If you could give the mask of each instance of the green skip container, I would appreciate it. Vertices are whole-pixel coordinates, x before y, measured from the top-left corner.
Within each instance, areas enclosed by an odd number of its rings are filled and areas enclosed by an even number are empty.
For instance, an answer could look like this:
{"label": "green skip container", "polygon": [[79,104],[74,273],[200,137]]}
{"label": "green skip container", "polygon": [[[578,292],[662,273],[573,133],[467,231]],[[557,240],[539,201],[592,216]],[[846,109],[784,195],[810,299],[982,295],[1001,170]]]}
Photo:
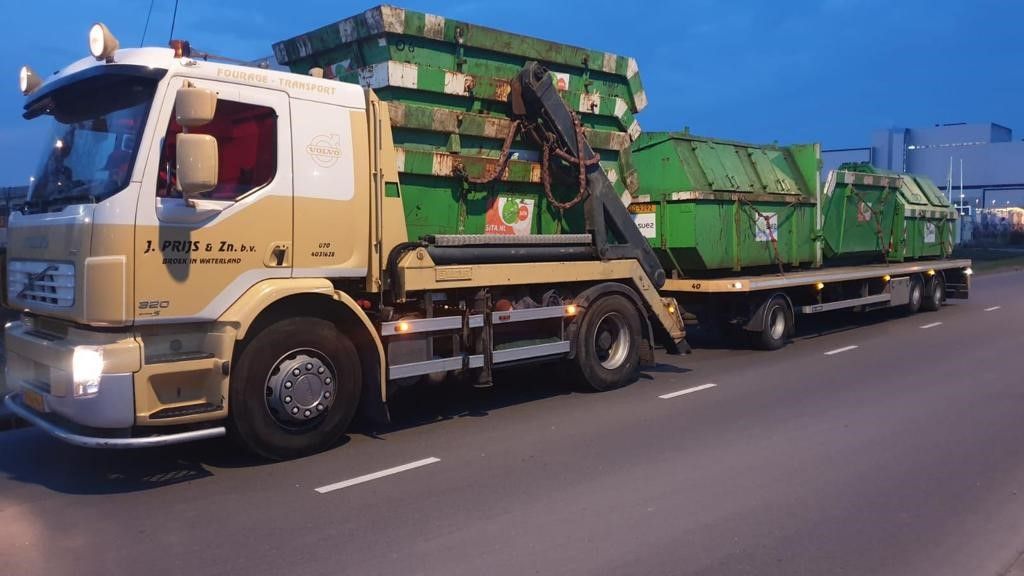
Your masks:
{"label": "green skip container", "polygon": [[931,180],[923,176],[880,171],[867,165],[844,165],[830,175],[823,192],[823,231],[825,256],[830,261],[857,261],[898,262],[908,260],[949,257],[952,253],[957,212]]}
{"label": "green skip container", "polygon": [[695,136],[687,132],[643,133],[633,145],[633,160],[638,172],[640,187],[629,209],[642,233],[648,238],[671,277],[693,277],[708,273],[737,272],[760,268],[782,269],[814,263],[816,255],[815,232],[820,145],[762,146]]}
{"label": "green skip container", "polygon": [[[480,185],[470,181],[493,177],[513,118],[509,101],[510,82],[528,61],[537,61],[550,70],[564,100],[579,116],[590,144],[601,156],[601,164],[619,195],[626,197],[637,190],[637,179],[629,148],[641,130],[634,116],[647,104],[635,60],[604,52],[564,45],[392,6],[383,5],[273,45],[276,60],[299,74],[322,68],[326,77],[370,87],[389,105],[393,136],[398,152],[401,192],[410,240],[433,234],[551,234],[584,232],[583,202],[564,211],[551,205],[542,187],[540,150],[519,136],[513,141],[508,168],[497,181]],[[551,196],[563,203],[579,195],[578,183],[554,181]]]}

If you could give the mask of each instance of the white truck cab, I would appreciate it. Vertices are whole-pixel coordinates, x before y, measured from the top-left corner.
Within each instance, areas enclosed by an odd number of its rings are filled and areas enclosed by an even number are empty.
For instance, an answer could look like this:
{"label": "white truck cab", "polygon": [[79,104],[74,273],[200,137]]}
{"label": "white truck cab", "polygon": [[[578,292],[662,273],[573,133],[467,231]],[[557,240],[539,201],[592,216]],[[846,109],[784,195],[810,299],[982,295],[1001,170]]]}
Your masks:
{"label": "white truck cab", "polygon": [[[223,426],[130,438],[104,434],[92,439],[78,428],[126,432],[134,426],[168,426],[170,430],[225,416],[231,344],[246,324],[228,313],[245,295],[260,300],[250,291],[273,280],[333,278],[367,288],[370,239],[369,92],[356,85],[264,69],[212,62],[191,56],[183,43],[171,48],[112,49],[109,31],[97,24],[90,36],[93,54],[42,80],[27,68],[22,71],[26,118],[49,117],[53,127],[24,210],[11,218],[6,291],[8,305],[25,313],[6,329],[8,386],[18,393],[19,406],[60,418],[61,434],[88,445],[152,445],[223,434]],[[188,111],[175,101],[192,91]],[[321,281],[314,290],[328,291],[332,284]],[[210,118],[183,118],[198,113]]]}

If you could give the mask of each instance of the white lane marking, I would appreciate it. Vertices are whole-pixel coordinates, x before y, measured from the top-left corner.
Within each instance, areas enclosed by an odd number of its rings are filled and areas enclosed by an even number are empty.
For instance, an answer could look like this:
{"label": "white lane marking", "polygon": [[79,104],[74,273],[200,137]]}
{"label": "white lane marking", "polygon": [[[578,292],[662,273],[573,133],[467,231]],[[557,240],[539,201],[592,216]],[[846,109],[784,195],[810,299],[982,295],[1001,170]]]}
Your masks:
{"label": "white lane marking", "polygon": [[983,311],[988,312],[995,311],[1001,309],[1001,306],[993,306],[991,307],[983,309],[985,310]]}
{"label": "white lane marking", "polygon": [[384,477],[413,469],[435,463],[440,461],[440,458],[431,457],[384,470],[316,488],[315,491],[321,494],[325,494],[337,490],[349,487]]}
{"label": "white lane marking", "polygon": [[832,350],[824,353],[824,354],[829,356],[834,355],[853,350],[860,347],[857,345],[848,346]]}
{"label": "white lane marking", "polygon": [[658,396],[661,399],[669,399],[684,395],[703,390],[711,388],[718,386],[713,383],[706,384],[690,388]]}
{"label": "white lane marking", "polygon": [[928,329],[933,328],[939,326],[943,324],[942,322],[935,322],[920,326],[921,329]]}

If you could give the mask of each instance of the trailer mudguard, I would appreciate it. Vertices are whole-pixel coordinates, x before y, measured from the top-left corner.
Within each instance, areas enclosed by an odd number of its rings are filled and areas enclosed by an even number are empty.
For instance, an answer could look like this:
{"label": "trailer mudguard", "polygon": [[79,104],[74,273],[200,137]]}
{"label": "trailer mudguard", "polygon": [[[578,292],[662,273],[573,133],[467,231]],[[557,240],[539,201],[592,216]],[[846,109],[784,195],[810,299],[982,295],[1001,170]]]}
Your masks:
{"label": "trailer mudguard", "polygon": [[787,302],[787,324],[790,328],[790,333],[785,336],[792,336],[792,331],[795,324],[793,303],[790,298],[783,292],[776,292],[770,294],[762,300],[743,327],[743,329],[752,332],[759,332],[763,330],[767,319],[767,314],[768,304],[776,297],[781,297]]}

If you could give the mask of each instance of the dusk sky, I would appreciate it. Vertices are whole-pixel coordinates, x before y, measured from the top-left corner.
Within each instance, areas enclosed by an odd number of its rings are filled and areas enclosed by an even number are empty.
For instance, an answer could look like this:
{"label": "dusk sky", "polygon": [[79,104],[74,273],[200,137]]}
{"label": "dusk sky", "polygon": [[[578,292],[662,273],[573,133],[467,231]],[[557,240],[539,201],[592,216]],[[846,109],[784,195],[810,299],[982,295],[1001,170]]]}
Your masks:
{"label": "dusk sky", "polygon": [[[526,0],[512,2],[408,0],[397,5],[506,30],[637,58],[650,105],[638,116],[644,129],[682,129],[685,125],[698,134],[763,143],[820,141],[829,148],[867,145],[872,130],[894,126],[913,127],[952,122],[997,122],[1018,130],[1017,138],[1024,137],[1024,73],[1021,31],[1024,3],[992,0],[834,0],[771,2],[756,0],[683,0],[676,2],[613,1],[561,2]],[[0,72],[9,75],[0,96],[0,185],[26,184],[42,148],[46,120],[21,120],[22,98],[15,87],[18,68],[26,63],[45,75],[87,54],[87,30],[94,21],[104,21],[127,48],[140,45],[150,0],[62,0],[43,2],[0,0],[6,22],[4,50],[0,51]],[[175,37],[188,39],[200,50],[249,60],[269,55],[272,43],[350,16],[376,4],[335,0],[294,0],[287,2],[260,0],[180,0]],[[167,45],[174,0],[155,0],[145,44]]]}

